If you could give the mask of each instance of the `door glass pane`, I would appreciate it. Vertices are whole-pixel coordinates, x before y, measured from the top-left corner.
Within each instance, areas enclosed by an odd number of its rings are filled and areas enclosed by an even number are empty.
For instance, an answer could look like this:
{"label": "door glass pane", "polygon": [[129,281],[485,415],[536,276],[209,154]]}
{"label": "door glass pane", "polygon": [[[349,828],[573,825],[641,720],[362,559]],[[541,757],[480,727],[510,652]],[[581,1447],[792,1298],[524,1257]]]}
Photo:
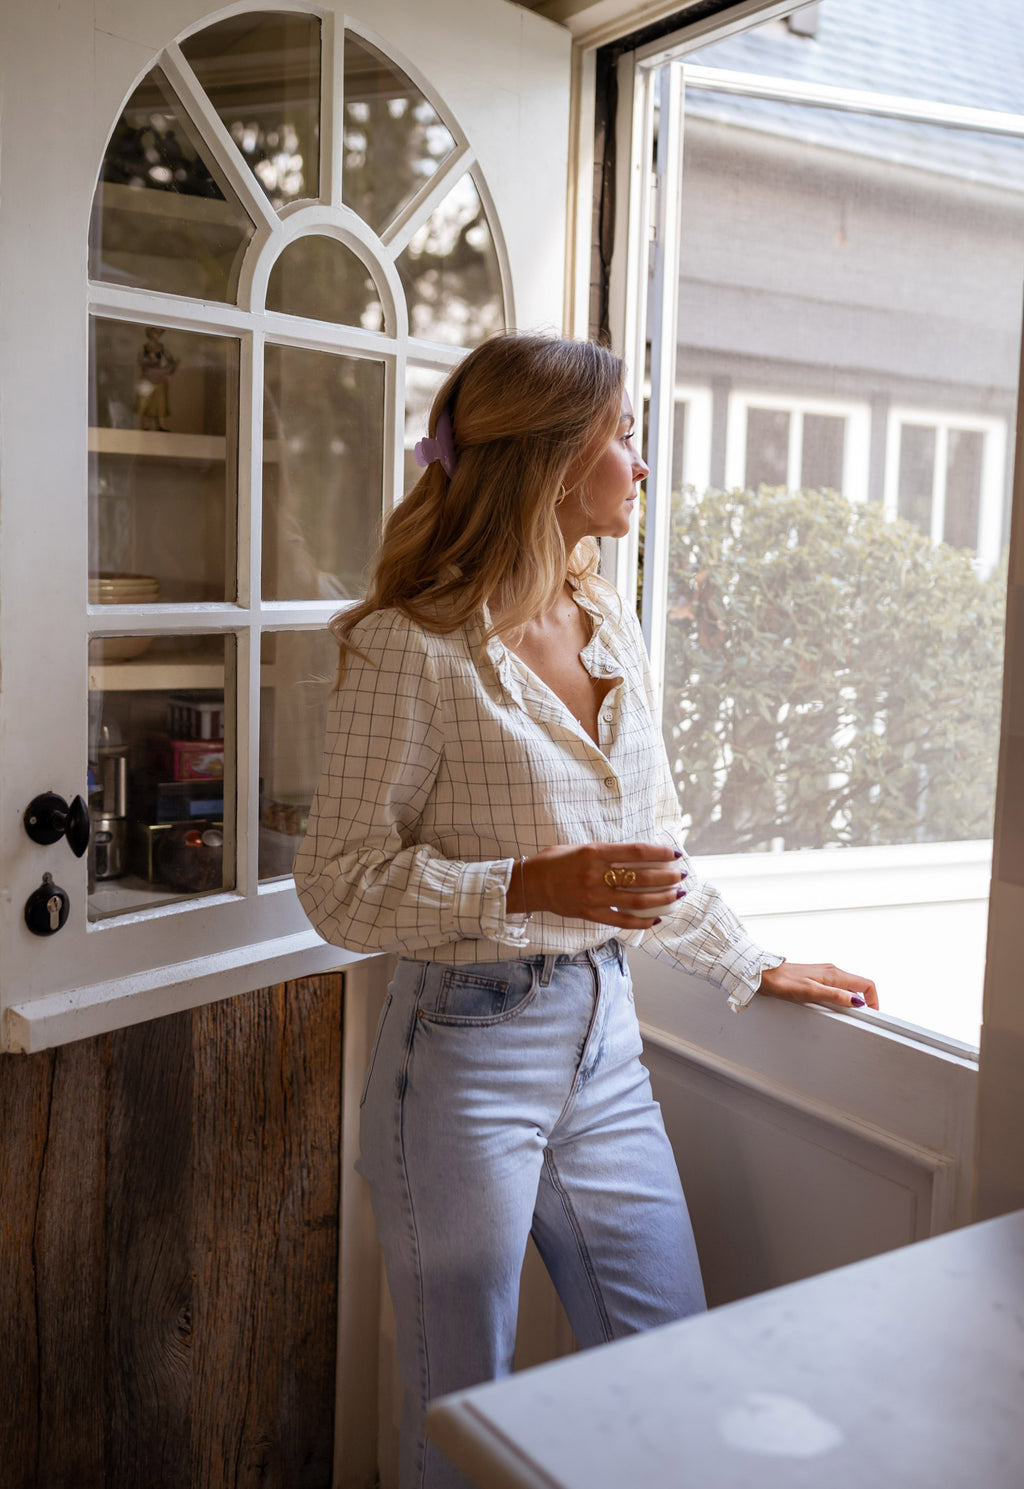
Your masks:
{"label": "door glass pane", "polygon": [[976,548],[978,541],[984,436],[981,431],[950,429],[948,433],[946,483],[943,540],[955,548]]}
{"label": "door glass pane", "polygon": [[270,344],[266,347],[263,491],[263,597],[270,600],[355,599],[364,593],[367,564],[378,539],[382,510],[385,369],[380,362]]}
{"label": "door glass pane", "polygon": [[424,472],[415,459],[415,444],[427,434],[430,413],[436,393],[448,375],[449,369],[440,369],[407,363],[404,453],[404,490],[407,494]]}
{"label": "door glass pane", "polygon": [[95,317],[91,327],[89,462],[89,514],[91,599],[93,603],[140,603],[141,595],[130,593],[132,576],[151,582],[144,602],[232,601],[236,592],[235,540],[238,380],[238,342],[230,338]]}
{"label": "door glass pane", "polygon": [[88,856],[90,920],[231,888],[236,883],[233,844],[235,809],[232,692],[226,681],[233,667],[234,641],[222,636],[157,637],[129,634],[91,639],[89,646],[89,740],[88,781],[91,839]]}
{"label": "door glass pane", "polygon": [[843,463],[846,421],[842,417],[805,413],[803,418],[802,457],[800,483],[804,488],[841,490],[843,485]]}
{"label": "door glass pane", "polygon": [[936,430],[932,427],[904,423],[900,432],[900,442],[898,476],[898,513],[924,533],[930,533],[931,527],[936,451]]}
{"label": "door glass pane", "polygon": [[338,661],[337,645],[328,631],[265,632],[261,641],[259,856],[260,880],[290,874],[295,854],[307,827],[309,807],[320,773],[326,712]]}
{"label": "door glass pane", "polygon": [[416,232],[406,250],[397,258],[397,268],[408,297],[411,333],[414,337],[472,347],[503,327],[504,315],[500,275],[496,251],[480,197],[469,174],[460,180],[428,220]]}
{"label": "door glass pane", "polygon": [[783,487],[787,485],[789,428],[790,416],[786,411],[751,407],[747,412],[746,455],[746,485],[755,489],[760,486]]}
{"label": "door glass pane", "polygon": [[271,270],[267,291],[266,305],[268,310],[380,331],[385,330],[383,310],[371,273],[354,252],[336,239],[320,234],[299,238],[284,249]]}
{"label": "door glass pane", "polygon": [[235,299],[239,268],[255,227],[162,74],[156,69],[143,80],[127,104],[107,147],[93,206],[90,234],[90,276],[97,280],[223,302]]}
{"label": "door glass pane", "polygon": [[432,106],[405,73],[367,43],[346,32],[344,71],[343,200],[379,233],[417,195],[456,145],[454,139]]}
{"label": "door glass pane", "polygon": [[181,42],[181,48],[262,189],[276,209],[298,199],[319,196],[320,22],[316,17],[299,14],[249,12],[217,23]]}

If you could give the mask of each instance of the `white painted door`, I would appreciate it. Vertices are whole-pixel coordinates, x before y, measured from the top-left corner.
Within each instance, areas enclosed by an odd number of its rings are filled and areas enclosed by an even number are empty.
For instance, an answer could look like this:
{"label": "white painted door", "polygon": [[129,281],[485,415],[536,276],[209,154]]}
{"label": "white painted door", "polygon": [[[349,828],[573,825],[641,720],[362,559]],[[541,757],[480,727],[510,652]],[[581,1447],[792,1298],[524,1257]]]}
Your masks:
{"label": "white painted door", "polygon": [[[569,68],[568,34],[505,1],[407,0],[233,5],[219,12],[195,0],[110,0],[99,8],[43,3],[0,18],[4,206],[0,226],[0,500],[2,504],[0,786],[4,1047],[29,1051],[346,961],[311,933],[294,897],[289,868],[319,768],[319,728],[332,655],[323,627],[342,602],[358,595],[380,515],[402,492],[435,385],[466,348],[500,325],[557,326],[562,321]],[[85,856],[30,840],[22,820],[29,803],[43,791],[89,803],[93,841]],[[23,907],[36,889],[61,921],[55,934],[32,934]]]}
{"label": "white painted door", "polygon": [[[952,106],[946,131],[921,129],[942,114],[947,100],[873,100],[812,83],[806,37],[789,36],[777,5],[769,29],[747,48],[740,21],[716,33],[713,19],[620,61],[618,117],[620,214],[612,276],[612,330],[632,366],[636,407],[649,397],[647,504],[643,560],[643,617],[655,671],[669,696],[680,780],[704,723],[683,682],[679,635],[692,621],[689,684],[698,688],[744,596],[712,595],[702,559],[681,590],[680,547],[696,544],[697,507],[670,495],[683,482],[754,488],[749,508],[763,514],[793,488],[822,488],[803,508],[813,515],[829,506],[824,489],[849,483],[854,522],[873,522],[881,542],[905,542],[911,569],[942,583],[942,564],[955,565],[972,597],[983,595],[1009,472],[995,468],[1014,420],[1020,257],[1019,200],[1006,191],[985,201],[1007,226],[987,238],[1001,270],[979,276],[960,185],[948,216],[936,182],[939,163],[955,177],[979,157],[1020,159],[1024,120]],[[632,960],[649,1063],[689,1196],[711,1300],[721,1302],[924,1237],[970,1219],[988,843],[932,840],[937,784],[910,832],[896,820],[863,840],[884,846],[785,852],[782,838],[762,831],[762,851],[737,855],[723,830],[706,869],[765,945],[798,961],[827,959],[877,978],[883,1014],[846,1016],[758,999],[741,1016],[728,1013],[723,994],[643,955]],[[884,255],[873,285],[859,274],[893,182],[884,175],[898,134],[903,222],[899,237],[902,298],[887,306]],[[998,734],[999,656],[966,677],[967,701],[980,714],[989,694],[992,755]],[[919,498],[909,456],[890,437],[896,413],[933,464]],[[954,266],[965,292],[929,308],[925,297]],[[770,544],[752,562],[752,586],[780,567]],[[873,184],[849,191],[856,151],[870,158]],[[940,982],[946,981],[964,1032],[940,1020]],[[618,554],[618,583],[628,593],[637,573],[636,552]],[[921,273],[910,273],[912,233],[931,234]],[[803,49],[788,78],[749,76],[783,64],[789,45]],[[1002,269],[1014,299],[1010,322],[994,303]],[[736,734],[713,767],[725,777],[740,748]],[[963,633],[977,635],[987,623],[977,600]],[[1007,379],[979,374],[985,358],[1011,367]],[[783,776],[774,807],[793,824]],[[877,743],[892,722],[893,700],[873,727]],[[949,452],[973,449],[971,478]],[[844,784],[839,765],[810,789]],[[826,571],[812,566],[801,584],[809,592]],[[874,337],[875,365],[865,361],[863,336]],[[783,253],[787,262],[773,280],[768,260]],[[896,604],[916,624],[910,592]],[[956,348],[941,374],[937,347]],[[824,827],[847,828],[836,807]],[[962,918],[977,899],[978,927]],[[965,966],[977,986],[955,984]],[[743,504],[732,501],[735,535]]]}

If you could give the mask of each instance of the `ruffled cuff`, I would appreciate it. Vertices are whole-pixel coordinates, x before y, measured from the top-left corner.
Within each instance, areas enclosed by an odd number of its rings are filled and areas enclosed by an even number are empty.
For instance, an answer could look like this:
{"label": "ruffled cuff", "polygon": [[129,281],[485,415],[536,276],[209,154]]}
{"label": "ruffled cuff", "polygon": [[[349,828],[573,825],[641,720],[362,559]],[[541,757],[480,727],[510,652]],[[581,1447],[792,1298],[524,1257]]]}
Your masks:
{"label": "ruffled cuff", "polygon": [[529,944],[528,926],[531,915],[510,914],[506,907],[506,897],[516,859],[466,864],[460,877],[457,897],[456,918],[460,929],[466,936],[491,940],[497,943],[522,948]]}
{"label": "ruffled cuff", "polygon": [[761,950],[750,942],[752,954],[750,960],[728,978],[726,985],[729,992],[728,1005],[733,1012],[740,1012],[750,1004],[758,990],[763,972],[781,965],[786,959],[782,955]]}

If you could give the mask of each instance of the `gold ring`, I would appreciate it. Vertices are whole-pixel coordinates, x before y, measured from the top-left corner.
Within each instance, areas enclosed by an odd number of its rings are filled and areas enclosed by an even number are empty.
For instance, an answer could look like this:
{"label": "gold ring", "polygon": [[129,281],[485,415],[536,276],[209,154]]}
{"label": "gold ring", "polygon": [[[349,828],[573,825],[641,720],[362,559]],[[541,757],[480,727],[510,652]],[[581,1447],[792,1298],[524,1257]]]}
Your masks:
{"label": "gold ring", "polygon": [[618,887],[619,881],[618,873],[613,868],[609,868],[605,873],[603,877],[605,884],[612,888]]}
{"label": "gold ring", "polygon": [[624,870],[622,877],[622,882],[625,887],[631,887],[636,881],[636,873],[632,870]]}

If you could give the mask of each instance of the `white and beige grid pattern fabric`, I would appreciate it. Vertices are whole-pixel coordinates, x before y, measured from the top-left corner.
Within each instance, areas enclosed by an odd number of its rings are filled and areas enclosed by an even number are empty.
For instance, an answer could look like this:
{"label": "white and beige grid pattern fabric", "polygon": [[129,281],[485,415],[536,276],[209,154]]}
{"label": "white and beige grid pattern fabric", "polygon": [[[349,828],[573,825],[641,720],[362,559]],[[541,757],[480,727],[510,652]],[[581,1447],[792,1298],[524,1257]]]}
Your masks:
{"label": "white and beige grid pattern fabric", "polygon": [[331,704],[321,779],[294,871],[299,897],[313,925],[327,941],[364,953],[386,951],[458,965],[545,953],[575,953],[595,947],[612,936],[670,959],[726,990],[735,1008],[750,1001],[764,969],[783,960],[757,947],[718,893],[688,865],[687,896],[652,930],[635,932],[540,912],[529,918],[506,913],[505,895],[516,859],[548,846],[598,841],[679,844],[683,827],[664,747],[653,717],[647,660],[639,627],[610,590],[601,606],[577,591],[576,602],[592,617],[592,636],[580,657],[592,676],[614,683],[600,709],[598,746],[552,691],[496,638],[484,644],[487,616],[448,635],[433,635],[392,609],[371,614],[352,635],[364,657],[350,653],[346,678]]}

